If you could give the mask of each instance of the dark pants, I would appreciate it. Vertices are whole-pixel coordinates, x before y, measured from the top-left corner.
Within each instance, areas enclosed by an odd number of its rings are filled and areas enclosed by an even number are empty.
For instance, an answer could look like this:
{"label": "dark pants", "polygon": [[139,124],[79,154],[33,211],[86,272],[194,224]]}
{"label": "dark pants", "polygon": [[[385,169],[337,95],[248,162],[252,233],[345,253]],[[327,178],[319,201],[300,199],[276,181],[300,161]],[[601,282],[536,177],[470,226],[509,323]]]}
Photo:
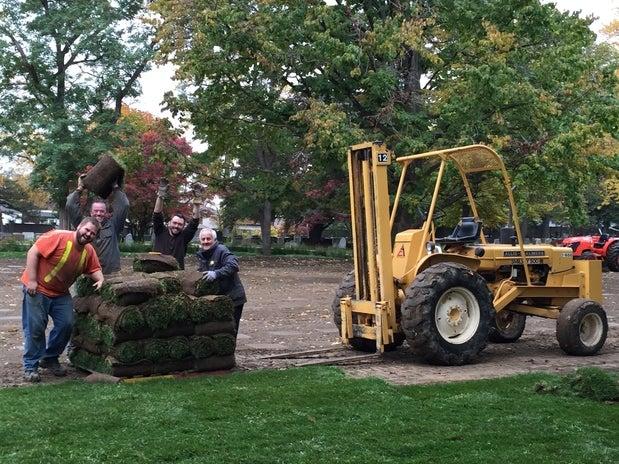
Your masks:
{"label": "dark pants", "polygon": [[236,326],[236,334],[238,335],[239,328],[240,322],[241,317],[244,305],[245,304],[240,304],[242,305],[236,306],[234,308],[234,315]]}

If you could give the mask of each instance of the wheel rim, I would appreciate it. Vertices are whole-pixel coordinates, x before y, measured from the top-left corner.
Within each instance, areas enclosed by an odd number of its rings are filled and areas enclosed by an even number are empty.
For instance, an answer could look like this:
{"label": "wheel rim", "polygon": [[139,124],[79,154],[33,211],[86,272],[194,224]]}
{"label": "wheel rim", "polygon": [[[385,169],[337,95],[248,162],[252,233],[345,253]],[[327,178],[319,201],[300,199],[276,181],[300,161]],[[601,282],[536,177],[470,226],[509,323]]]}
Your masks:
{"label": "wheel rim", "polygon": [[584,315],[579,327],[580,339],[583,344],[590,347],[596,345],[602,337],[603,331],[603,323],[601,318],[598,314],[592,313]]}
{"label": "wheel rim", "polygon": [[454,344],[461,344],[466,342],[473,337],[477,331],[480,320],[480,308],[476,298],[470,290],[462,287],[454,287],[443,293],[436,306],[435,315],[435,324],[440,335],[448,342]]}
{"label": "wheel rim", "polygon": [[495,322],[497,327],[500,331],[505,332],[512,328],[515,323],[515,314],[508,310],[504,310],[496,314]]}

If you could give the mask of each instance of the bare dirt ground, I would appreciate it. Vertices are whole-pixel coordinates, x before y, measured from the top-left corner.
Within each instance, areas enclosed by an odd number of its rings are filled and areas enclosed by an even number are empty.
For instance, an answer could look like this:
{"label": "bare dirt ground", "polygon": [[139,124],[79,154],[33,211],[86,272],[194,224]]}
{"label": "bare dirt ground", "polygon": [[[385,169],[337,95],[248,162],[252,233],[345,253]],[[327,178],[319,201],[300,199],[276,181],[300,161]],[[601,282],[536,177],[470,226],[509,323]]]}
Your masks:
{"label": "bare dirt ground", "polygon": [[[241,262],[241,276],[249,300],[244,309],[237,346],[237,371],[265,368],[280,368],[301,362],[314,362],[310,357],[304,360],[274,359],[264,357],[296,351],[341,347],[337,330],[332,320],[330,307],[334,293],[342,277],[352,267],[350,262],[332,260],[242,257]],[[518,342],[511,344],[490,344],[476,364],[456,367],[430,366],[413,361],[405,345],[395,352],[341,366],[350,375],[356,377],[375,376],[397,384],[428,383],[496,377],[535,371],[560,372],[583,366],[596,366],[619,371],[618,329],[619,323],[619,273],[607,273],[603,275],[604,306],[609,318],[609,334],[605,345],[598,355],[590,357],[567,356],[561,351],[555,337],[555,321],[528,317],[526,330]],[[21,286],[19,279],[26,259],[1,259],[0,264],[0,386],[23,385],[21,364],[22,344],[21,321]],[[69,378],[82,378],[84,373],[71,369],[68,377],[57,379],[43,372],[43,383],[57,382]],[[187,269],[195,268],[194,258],[188,258]],[[123,259],[123,267],[130,267],[130,259]]]}

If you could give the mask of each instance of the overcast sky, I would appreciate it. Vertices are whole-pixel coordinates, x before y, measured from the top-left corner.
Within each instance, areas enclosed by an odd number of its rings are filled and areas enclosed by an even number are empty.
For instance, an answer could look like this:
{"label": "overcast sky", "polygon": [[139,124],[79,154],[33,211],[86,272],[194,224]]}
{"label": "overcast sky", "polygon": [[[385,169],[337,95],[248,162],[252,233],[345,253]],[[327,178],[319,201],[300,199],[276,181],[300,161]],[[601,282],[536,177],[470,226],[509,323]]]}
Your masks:
{"label": "overcast sky", "polygon": [[[173,69],[171,65],[167,65],[154,68],[144,74],[140,80],[143,93],[139,98],[127,101],[130,106],[160,117],[172,117],[169,113],[162,112],[161,103],[164,92],[174,89],[174,82],[172,81]],[[619,17],[619,0],[552,0],[560,10],[581,11],[581,16],[593,15],[599,18],[592,25],[592,29],[597,33],[603,25],[610,23],[613,18]],[[195,150],[201,151],[204,146],[194,141],[192,144]],[[184,135],[192,141],[191,132]]]}

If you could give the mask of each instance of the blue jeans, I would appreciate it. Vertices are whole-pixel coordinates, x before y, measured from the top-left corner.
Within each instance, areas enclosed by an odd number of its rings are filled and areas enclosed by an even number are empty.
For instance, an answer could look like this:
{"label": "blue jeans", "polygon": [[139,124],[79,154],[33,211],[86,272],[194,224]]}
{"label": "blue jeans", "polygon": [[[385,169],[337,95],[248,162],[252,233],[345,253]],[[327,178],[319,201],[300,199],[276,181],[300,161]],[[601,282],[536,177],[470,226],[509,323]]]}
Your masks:
{"label": "blue jeans", "polygon": [[[69,294],[53,297],[49,297],[37,292],[34,296],[27,293],[24,288],[24,294],[22,306],[22,321],[24,336],[24,350],[23,361],[25,371],[37,369],[40,359],[45,358],[56,359],[64,350],[71,336],[74,318],[72,298]],[[45,333],[50,316],[54,325],[47,342]]]}

